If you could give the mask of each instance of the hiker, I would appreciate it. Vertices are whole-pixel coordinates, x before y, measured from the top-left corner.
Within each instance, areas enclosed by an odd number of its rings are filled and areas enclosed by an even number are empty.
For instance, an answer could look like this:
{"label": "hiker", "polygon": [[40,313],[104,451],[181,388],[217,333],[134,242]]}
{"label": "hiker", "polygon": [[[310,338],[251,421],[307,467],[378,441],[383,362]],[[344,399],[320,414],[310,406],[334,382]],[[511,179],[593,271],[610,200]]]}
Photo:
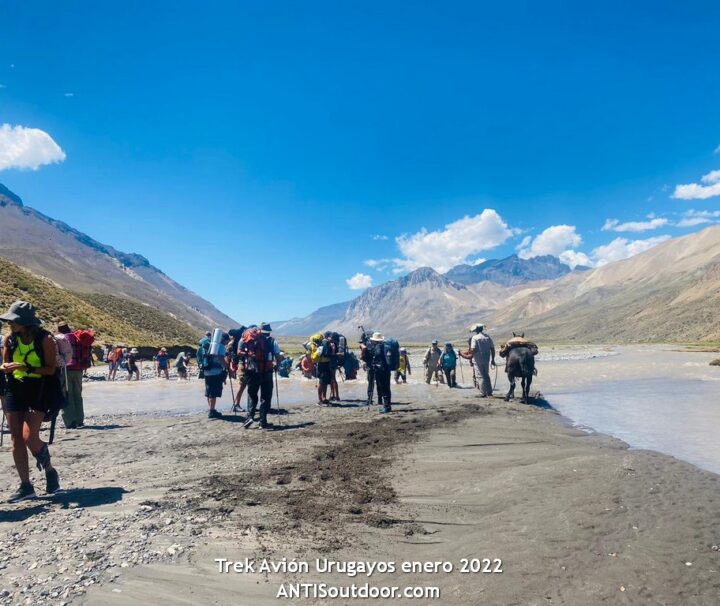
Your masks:
{"label": "hiker", "polygon": [[275,362],[282,362],[281,348],[275,339],[271,337],[272,327],[267,323],[261,323],[259,328],[250,329],[244,334],[241,349],[247,360],[248,392],[250,400],[244,427],[249,428],[255,421],[255,414],[258,407],[258,391],[259,393],[259,428],[264,429],[270,429],[274,426],[266,420],[270,410],[273,392],[273,380]]}
{"label": "hiker", "polygon": [[339,392],[339,388],[337,380],[337,374],[339,366],[339,354],[334,337],[338,334],[327,330],[324,335],[329,354],[330,362],[330,381],[329,385],[331,394],[329,398],[329,402],[340,402]]}
{"label": "hiker", "polygon": [[318,397],[317,406],[324,406],[329,405],[330,401],[327,397],[327,391],[332,382],[332,374],[334,371],[331,365],[331,360],[333,353],[332,342],[322,334],[318,332],[309,339],[309,352],[310,360],[315,364],[315,370],[318,381],[318,385],[317,389]]}
{"label": "hiker", "polygon": [[445,344],[445,349],[440,358],[438,364],[438,369],[442,370],[445,376],[446,382],[449,388],[457,388],[456,377],[457,356],[452,344],[449,342]]}
{"label": "hiker", "polygon": [[61,326],[57,325],[58,332],[54,336],[57,348],[57,360],[56,364],[58,369],[60,369],[60,378],[63,390],[67,392],[67,366],[71,363],[73,355],[73,349],[69,342],[59,330]]}
{"label": "hiker", "polygon": [[163,374],[166,380],[169,380],[169,358],[166,347],[162,347],[156,356],[157,374],[159,378]]}
{"label": "hiker", "polygon": [[374,372],[374,368],[372,364],[370,348],[371,343],[370,338],[372,333],[363,329],[359,342],[360,348],[360,358],[362,362],[362,366],[365,371],[368,384],[367,391],[367,397],[366,406],[371,406],[373,403],[375,379]]}
{"label": "hiker", "polygon": [[283,359],[278,368],[278,373],[280,377],[285,378],[289,378],[290,374],[292,370],[293,358],[291,357],[286,357],[285,353],[281,352],[280,356],[283,356]]}
{"label": "hiker", "polygon": [[128,381],[133,380],[133,376],[135,376],[135,380],[138,381],[140,380],[140,371],[137,364],[139,357],[139,352],[137,348],[132,348],[129,353],[127,357],[127,361]]}
{"label": "hiker", "polygon": [[29,303],[17,300],[0,319],[9,323],[11,333],[3,342],[1,371],[7,376],[7,387],[3,410],[7,418],[13,445],[13,458],[21,483],[17,491],[8,499],[9,504],[36,497],[29,473],[28,449],[35,458],[38,468],[45,471],[46,481],[46,493],[51,494],[59,490],[59,475],[52,465],[48,445],[40,439],[39,433],[46,414],[54,412],[62,404],[55,398],[62,392],[51,387],[53,380],[57,381],[57,345],[52,335],[42,328],[34,307]]}
{"label": "hiker", "polygon": [[489,371],[489,366],[495,367],[495,351],[494,344],[490,336],[484,333],[485,326],[482,324],[476,324],[471,327],[470,333],[474,333],[471,339],[469,351],[460,355],[467,359],[471,359],[478,386],[480,390],[480,397],[487,397],[492,396],[493,389]]}
{"label": "hiker", "polygon": [[386,350],[385,336],[378,332],[374,332],[370,338],[366,356],[368,362],[368,366],[372,368],[375,381],[377,388],[378,400],[381,413],[388,413],[392,411],[391,404],[391,391],[390,387],[391,371]]}
{"label": "hiker", "polygon": [[357,372],[360,367],[360,363],[356,356],[353,352],[348,352],[345,357],[343,364],[345,375],[346,380],[355,380],[357,377]]}
{"label": "hiker", "polygon": [[[67,365],[67,403],[62,412],[63,423],[67,429],[75,429],[84,427],[84,406],[82,394],[82,378],[84,373],[92,364],[91,344],[94,337],[92,331],[77,331],[73,332],[67,322],[60,322],[57,328],[59,334],[68,342],[72,349],[72,359]],[[85,340],[87,335],[88,341]]]}
{"label": "hiker", "polygon": [[231,337],[226,333],[222,333],[219,346],[216,354],[210,354],[212,345],[210,337],[206,337],[200,341],[198,352],[198,365],[200,366],[205,383],[205,396],[207,400],[209,409],[208,414],[208,419],[220,419],[224,417],[216,408],[217,398],[222,398],[223,386],[228,375],[226,357],[227,347]]}
{"label": "hiker", "polygon": [[407,349],[403,347],[404,348],[400,348],[400,353],[399,364],[398,368],[395,372],[395,381],[398,385],[402,380],[402,383],[407,383],[407,375],[411,373],[411,368],[409,358],[407,353]]}
{"label": "hiker", "polygon": [[426,383],[430,384],[433,378],[439,383],[445,382],[443,376],[438,369],[438,362],[443,351],[438,346],[438,340],[433,340],[430,347],[426,352],[423,361],[426,373]]}
{"label": "hiker", "polygon": [[309,379],[315,378],[315,366],[312,361],[308,352],[302,356],[298,365],[302,373],[304,378]]}
{"label": "hiker", "polygon": [[117,372],[123,357],[123,348],[119,347],[111,347],[111,349],[107,356],[108,366],[108,381],[115,381]]}
{"label": "hiker", "polygon": [[175,367],[179,379],[189,380],[188,370],[189,356],[186,352],[182,351],[178,354],[175,363]]}

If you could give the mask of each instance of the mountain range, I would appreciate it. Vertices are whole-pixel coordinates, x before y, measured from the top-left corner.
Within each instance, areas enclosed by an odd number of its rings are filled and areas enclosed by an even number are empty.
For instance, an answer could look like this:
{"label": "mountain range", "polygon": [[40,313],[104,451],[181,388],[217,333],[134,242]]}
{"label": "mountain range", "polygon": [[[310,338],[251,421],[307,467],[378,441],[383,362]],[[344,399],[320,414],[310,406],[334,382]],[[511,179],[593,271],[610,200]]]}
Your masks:
{"label": "mountain range", "polygon": [[[178,322],[171,334],[195,336],[213,326],[230,327],[236,325],[235,321],[201,297],[181,285],[155,267],[144,257],[138,254],[126,253],[99,242],[63,222],[52,218],[24,205],[21,198],[0,184],[0,223],[2,230],[0,241],[0,256],[32,275],[50,280],[52,285],[74,295],[100,309],[137,316],[138,305],[146,308],[142,315],[153,314],[158,311],[170,322]],[[5,274],[9,276],[10,266],[5,266]],[[141,331],[148,335],[153,332]]]}
{"label": "mountain range", "polygon": [[523,259],[513,256],[476,265],[459,265],[443,275],[429,268],[421,268],[403,277],[369,289],[352,301],[322,308],[300,320],[277,324],[279,331],[288,334],[307,334],[328,329],[351,335],[357,334],[359,325],[380,330],[401,340],[416,341],[432,338],[455,338],[465,335],[469,324],[482,321],[501,339],[511,336],[513,331],[523,331],[534,338],[558,342],[720,342],[720,226],[713,226],[693,234],[669,240],[639,255],[593,269],[579,268],[572,270],[552,256]]}

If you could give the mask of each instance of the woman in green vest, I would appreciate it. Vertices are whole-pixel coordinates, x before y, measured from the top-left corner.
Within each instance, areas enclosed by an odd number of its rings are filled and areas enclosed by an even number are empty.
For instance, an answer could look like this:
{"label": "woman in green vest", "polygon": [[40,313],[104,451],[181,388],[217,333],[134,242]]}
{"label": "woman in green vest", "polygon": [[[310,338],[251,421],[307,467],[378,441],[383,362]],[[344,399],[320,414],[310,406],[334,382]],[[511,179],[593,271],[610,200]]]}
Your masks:
{"label": "woman in green vest", "polygon": [[40,327],[40,322],[32,305],[23,301],[16,301],[0,319],[9,324],[11,334],[4,339],[0,369],[6,375],[8,384],[3,409],[7,417],[13,444],[13,457],[21,483],[20,487],[7,502],[13,503],[36,497],[29,473],[28,449],[35,457],[39,469],[46,471],[46,493],[52,493],[59,489],[59,476],[51,463],[48,445],[40,439],[39,432],[46,414],[51,409],[46,395],[50,393],[50,389],[43,390],[43,386],[49,384],[49,378],[56,374],[57,347],[52,335]]}

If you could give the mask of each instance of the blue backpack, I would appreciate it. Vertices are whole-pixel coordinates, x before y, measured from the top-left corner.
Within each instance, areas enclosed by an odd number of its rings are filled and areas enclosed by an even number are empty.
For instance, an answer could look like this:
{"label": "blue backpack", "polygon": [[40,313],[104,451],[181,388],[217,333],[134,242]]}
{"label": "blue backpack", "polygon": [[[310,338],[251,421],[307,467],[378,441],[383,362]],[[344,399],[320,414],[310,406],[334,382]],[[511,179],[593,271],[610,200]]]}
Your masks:
{"label": "blue backpack", "polygon": [[400,360],[400,346],[397,340],[390,338],[385,341],[384,347],[386,360],[389,371],[395,371],[399,368]]}

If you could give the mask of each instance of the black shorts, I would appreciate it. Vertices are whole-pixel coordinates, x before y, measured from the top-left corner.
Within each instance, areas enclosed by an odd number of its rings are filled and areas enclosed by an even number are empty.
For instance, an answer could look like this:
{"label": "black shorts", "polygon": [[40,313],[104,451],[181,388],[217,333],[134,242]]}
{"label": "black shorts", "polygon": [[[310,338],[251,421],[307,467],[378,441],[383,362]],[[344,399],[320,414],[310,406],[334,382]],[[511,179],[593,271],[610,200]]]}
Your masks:
{"label": "black shorts", "polygon": [[220,375],[208,376],[204,376],[205,384],[205,398],[218,398],[222,396],[223,386],[223,376],[221,373]]}
{"label": "black shorts", "polygon": [[317,363],[317,376],[319,380],[322,385],[329,385],[332,381],[334,374],[334,370],[332,367],[330,362],[325,363]]}
{"label": "black shorts", "polygon": [[49,411],[49,406],[40,401],[41,395],[42,379],[35,378],[27,379],[21,381],[17,380],[13,377],[8,377],[4,404],[2,409],[6,412],[23,412],[34,411],[46,413]]}

